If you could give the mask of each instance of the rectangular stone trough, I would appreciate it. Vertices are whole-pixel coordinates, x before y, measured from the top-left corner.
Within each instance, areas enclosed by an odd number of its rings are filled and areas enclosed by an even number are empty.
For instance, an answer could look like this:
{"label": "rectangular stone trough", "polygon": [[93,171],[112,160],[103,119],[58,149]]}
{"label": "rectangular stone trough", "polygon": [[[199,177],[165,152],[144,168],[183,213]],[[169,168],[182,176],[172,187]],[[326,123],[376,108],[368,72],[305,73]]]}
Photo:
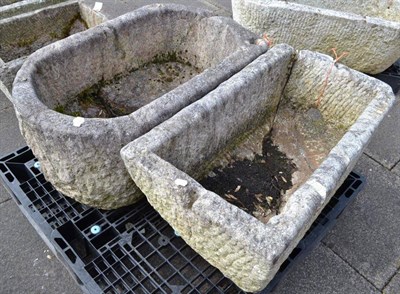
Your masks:
{"label": "rectangular stone trough", "polygon": [[61,2],[65,2],[67,0],[39,0],[41,1],[35,0],[23,0],[21,1],[16,1],[12,3],[3,2],[5,3],[3,5],[0,1],[0,19],[4,19],[10,17],[20,14],[21,14],[34,11],[51,5],[57,4]]}
{"label": "rectangular stone trough", "polygon": [[[310,51],[297,52],[289,45],[278,45],[268,51],[213,91],[121,149],[122,158],[133,180],[146,196],[150,203],[189,245],[245,291],[259,291],[265,287],[354,166],[377,127],[396,99],[388,85],[339,64],[334,66],[325,88],[326,74],[333,61],[331,57]],[[247,171],[243,170],[235,176],[242,179],[239,185],[235,185],[223,196],[205,188],[198,182],[218,176],[225,170],[230,171],[239,163],[245,163],[249,167],[264,164],[264,170],[275,168],[266,161],[276,147],[289,158],[295,169],[291,179],[286,174],[283,180],[284,165],[272,178],[279,178],[273,184],[292,182],[292,186],[277,197],[255,193],[254,202],[260,201],[257,207],[267,204],[272,207],[263,211],[252,211],[238,208],[235,195],[241,191],[261,187],[268,178],[248,186],[245,179]],[[273,144],[265,148],[267,140],[272,140]],[[274,211],[272,203],[281,203]],[[246,198],[240,198],[244,204]]]}
{"label": "rectangular stone trough", "polygon": [[256,35],[245,29],[229,18],[216,16],[206,11],[188,8],[178,5],[166,5],[158,4],[144,7],[83,32],[71,36],[37,51],[28,58],[18,73],[13,86],[12,99],[23,136],[41,163],[41,167],[47,179],[61,192],[83,203],[105,209],[110,209],[134,203],[143,196],[134,184],[125,168],[119,152],[122,147],[170,117],[183,108],[204,96],[267,50],[266,45],[255,45]]}
{"label": "rectangular stone trough", "polygon": [[332,47],[341,52],[346,51],[350,54],[341,61],[351,68],[367,73],[374,74],[384,71],[400,57],[400,1],[354,0],[337,1],[297,0],[284,1],[280,0],[232,0],[233,18],[243,26],[258,34],[265,33],[276,43],[286,43],[298,49],[306,49],[329,54]]}
{"label": "rectangular stone trough", "polygon": [[[73,34],[87,29],[105,21],[105,17],[77,1],[69,1],[58,4],[54,4],[62,1],[52,0],[54,1],[21,1],[0,7],[0,82],[3,84],[2,89],[4,92],[11,91],[12,83],[18,70],[19,70],[27,56],[38,49],[56,41],[67,37]],[[6,4],[9,2],[2,2]]]}

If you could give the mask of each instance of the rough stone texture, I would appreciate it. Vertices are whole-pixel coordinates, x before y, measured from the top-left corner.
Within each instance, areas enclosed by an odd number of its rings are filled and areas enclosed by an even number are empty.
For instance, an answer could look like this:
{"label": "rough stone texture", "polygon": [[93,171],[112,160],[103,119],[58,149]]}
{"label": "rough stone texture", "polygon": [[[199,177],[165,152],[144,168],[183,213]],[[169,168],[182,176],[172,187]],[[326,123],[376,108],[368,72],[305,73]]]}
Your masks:
{"label": "rough stone texture", "polygon": [[400,293],[400,272],[398,272],[391,280],[387,286],[383,289],[383,293],[386,294],[396,294]]}
{"label": "rough stone texture", "polygon": [[0,6],[3,6],[11,4],[22,0],[0,0]]}
{"label": "rough stone texture", "polygon": [[399,126],[400,118],[400,98],[398,95],[395,105],[389,113],[379,128],[377,133],[373,137],[371,141],[366,150],[366,153],[373,158],[383,164],[386,168],[391,169],[400,161],[400,130]]}
{"label": "rough stone texture", "polygon": [[386,20],[397,21],[399,18],[398,12],[400,11],[400,1],[392,1],[370,0],[338,0],[334,1],[326,0],[292,0],[288,2],[290,2],[304,5],[308,5],[314,7],[322,9],[328,9],[351,13],[356,14],[363,16],[367,16],[371,17],[382,18]]}
{"label": "rough stone texture", "polygon": [[81,19],[79,3],[75,1],[55,5],[32,12],[23,14],[0,20],[0,42],[2,45],[0,48],[0,58],[7,62],[17,58],[31,54],[36,50],[46,45],[68,36],[74,33],[85,29],[85,25]]}
{"label": "rough stone texture", "polygon": [[357,294],[378,294],[380,292],[358,274],[352,267],[322,244],[313,250],[312,253],[294,267],[283,279],[273,291],[274,294],[307,294],[332,293],[342,294],[346,293]]}
{"label": "rough stone texture", "polygon": [[[119,155],[120,148],[203,96],[240,70],[246,65],[267,50],[266,46],[253,45],[256,36],[228,18],[213,16],[202,10],[189,9],[182,6],[160,4],[142,8],[86,31],[55,43],[31,55],[18,73],[14,83],[13,100],[20,123],[22,133],[35,154],[41,162],[43,171],[47,178],[58,190],[86,204],[108,209],[130,204],[138,200],[142,195],[130,178]],[[171,52],[181,51],[193,65],[205,69],[202,73],[129,115],[108,119],[86,118],[81,127],[73,127],[73,117],[61,114],[52,110],[56,105],[65,103],[71,98],[99,81],[111,79],[115,76],[152,61],[156,55]]]}
{"label": "rough stone texture", "polygon": [[[6,63],[0,65],[0,89],[8,98],[8,94],[3,92],[9,91],[7,92],[10,93],[12,89],[12,85],[17,72],[21,67],[26,58],[27,57],[22,57],[17,59],[16,59]],[[4,86],[6,90],[3,88]]]}
{"label": "rough stone texture", "polygon": [[305,0],[295,1],[232,0],[233,18],[245,27],[258,34],[265,33],[277,43],[287,43],[298,49],[307,49],[324,53],[331,54],[331,48],[337,48],[339,52],[348,51],[349,55],[339,61],[354,69],[371,74],[382,72],[397,60],[400,56],[399,48],[400,44],[400,1],[396,0],[387,2],[374,0],[365,2],[360,0],[352,1],[327,1]]}
{"label": "rough stone texture", "polygon": [[[31,13],[23,14],[0,21],[1,42],[4,47],[0,51],[0,59],[7,62],[0,62],[0,89],[7,98],[12,89],[12,84],[16,74],[21,67],[27,56],[37,49],[66,36],[75,33],[80,30],[84,30],[86,25],[91,28],[107,20],[105,16],[90,9],[87,5],[74,1],[70,1],[63,4],[50,6]],[[32,1],[28,0],[15,3],[10,6],[23,5],[33,5],[33,9],[63,1],[54,0],[43,2]],[[18,9],[14,13],[21,13],[25,10]],[[2,11],[4,7],[0,7],[0,16]]]}
{"label": "rough stone texture", "polygon": [[43,0],[39,1],[35,0],[25,0],[23,1],[19,1],[8,5],[2,6],[0,6],[0,19],[2,19],[14,16],[20,14],[33,11],[41,8],[62,2],[64,2],[67,0]]}
{"label": "rough stone texture", "polygon": [[355,167],[355,170],[360,170],[367,179],[367,185],[357,197],[355,201],[340,217],[335,227],[323,241],[331,249],[380,290],[385,286],[400,267],[400,221],[399,217],[400,211],[400,200],[398,192],[400,188],[400,178],[396,176],[367,156],[363,155]]}
{"label": "rough stone texture", "polygon": [[[381,89],[381,82],[368,78],[363,74],[353,71],[349,71],[347,67],[339,64],[333,67],[328,78],[328,84],[324,90],[324,84],[327,73],[333,61],[332,57],[308,51],[300,51],[285,90],[285,95],[282,101],[276,118],[272,135],[273,142],[279,146],[280,150],[293,160],[298,170],[294,172],[292,180],[293,186],[287,195],[289,195],[305,182],[314,171],[323,161],[331,150],[354,123],[372,100]],[[372,91],[367,95],[359,94],[367,91]],[[341,88],[339,92],[336,87]],[[318,109],[316,108],[319,101]]]}
{"label": "rough stone texture", "polygon": [[[265,287],[351,170],[380,122],[393,103],[395,98],[389,86],[342,66],[334,71],[343,84],[358,85],[354,88],[347,88],[340,84],[332,84],[327,94],[328,98],[338,91],[339,103],[325,101],[321,106],[321,113],[334,123],[333,113],[328,106],[335,104],[337,108],[355,111],[340,119],[352,125],[323,162],[306,181],[291,195],[279,215],[272,217],[267,224],[263,224],[245,212],[230,204],[214,193],[203,188],[194,178],[198,177],[207,161],[259,123],[263,114],[266,121],[274,117],[287,76],[289,66],[294,50],[286,45],[278,45],[199,101],[189,106],[165,122],[123,148],[121,154],[126,166],[135,182],[152,204],[169,223],[177,230],[187,243],[245,291],[258,291]],[[300,111],[307,103],[306,96],[315,97],[319,89],[310,86],[316,78],[322,84],[326,69],[332,61],[329,57],[302,50],[297,56],[284,95]],[[294,87],[298,87],[297,102],[293,95]],[[259,104],[267,98],[264,108]],[[177,179],[185,180],[180,185]]]}
{"label": "rough stone texture", "polygon": [[80,10],[80,14],[82,18],[89,28],[91,28],[108,20],[108,19],[103,13],[96,11],[92,10],[88,5],[83,2],[79,1]]}

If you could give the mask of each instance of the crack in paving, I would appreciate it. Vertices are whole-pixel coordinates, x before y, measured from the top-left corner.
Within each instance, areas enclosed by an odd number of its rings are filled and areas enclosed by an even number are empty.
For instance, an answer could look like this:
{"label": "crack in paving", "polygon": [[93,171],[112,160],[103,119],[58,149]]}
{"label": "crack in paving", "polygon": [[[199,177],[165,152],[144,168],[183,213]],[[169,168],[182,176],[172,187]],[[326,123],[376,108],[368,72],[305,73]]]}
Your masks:
{"label": "crack in paving", "polygon": [[396,166],[400,163],[400,160],[398,160],[393,166],[390,170],[391,171],[393,171]]}
{"label": "crack in paving", "polygon": [[[385,288],[380,289],[376,286],[366,277],[354,267],[346,260],[342,257],[336,252],[331,248],[327,246],[324,241],[321,241],[322,245],[326,248],[328,249],[334,254],[347,265],[351,268],[367,282],[375,289],[380,292]],[[386,285],[385,286],[386,288]]]}
{"label": "crack in paving", "polygon": [[11,198],[7,198],[9,199],[6,199],[2,201],[0,201],[0,205],[2,205],[11,200]]}
{"label": "crack in paving", "polygon": [[382,293],[384,293],[383,290],[385,290],[385,289],[392,281],[395,276],[400,273],[400,264],[399,266],[395,272],[394,271],[393,275],[391,275],[385,284],[382,289]]}
{"label": "crack in paving", "polygon": [[[365,152],[362,153],[366,156],[367,156],[367,157],[375,162],[388,171],[390,171],[391,172],[393,168],[397,165],[398,162],[392,167],[390,169],[385,166],[380,162],[376,159],[374,158],[370,155]],[[400,160],[399,161],[400,163]]]}

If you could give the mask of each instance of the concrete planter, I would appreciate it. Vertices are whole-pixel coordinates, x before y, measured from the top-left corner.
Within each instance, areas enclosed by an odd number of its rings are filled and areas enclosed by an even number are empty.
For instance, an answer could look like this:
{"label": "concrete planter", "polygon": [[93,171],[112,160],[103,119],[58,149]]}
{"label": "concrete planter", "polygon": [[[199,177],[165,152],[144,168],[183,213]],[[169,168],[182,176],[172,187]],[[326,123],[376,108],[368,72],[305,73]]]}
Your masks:
{"label": "concrete planter", "polygon": [[[193,249],[219,269],[245,291],[259,291],[265,287],[351,170],[380,122],[392,105],[395,99],[390,87],[381,82],[341,65],[334,66],[329,83],[317,110],[314,105],[332,61],[328,56],[308,51],[301,51],[296,54],[294,49],[286,45],[277,45],[210,93],[123,148],[121,154],[130,175],[151,203]],[[210,165],[226,151],[230,152],[239,141],[257,134],[261,128],[267,134],[273,126],[273,141],[293,159],[298,169],[293,176],[293,189],[287,192],[279,213],[264,223],[205,188],[196,181],[210,170]],[[310,126],[308,115],[316,110],[323,116],[317,127],[301,129],[301,138],[293,150],[290,138],[298,136],[290,133],[297,127]],[[319,146],[329,137],[336,138],[326,146]]]}
{"label": "concrete planter", "polygon": [[[228,18],[213,16],[207,12],[176,5],[152,5],[147,6],[51,45],[31,55],[18,73],[13,86],[13,100],[22,133],[35,155],[40,159],[44,175],[57,189],[80,202],[105,209],[115,208],[133,203],[142,196],[128,174],[118,152],[122,147],[170,117],[181,109],[202,97],[267,50],[266,46],[253,45],[256,36]],[[99,91],[91,99],[101,96],[108,109],[97,109],[93,118],[93,107],[83,109],[85,118],[78,118],[57,112],[75,106],[75,102],[93,90]],[[173,76],[165,74],[167,70],[175,71]],[[109,110],[116,116],[108,115]]]}
{"label": "concrete planter", "polygon": [[104,16],[92,10],[87,6],[76,1],[70,1],[54,5],[49,5],[61,1],[55,0],[49,1],[20,1],[13,4],[0,7],[0,88],[8,97],[8,91],[11,91],[13,81],[17,72],[25,61],[26,57],[38,49],[51,43],[83,30],[101,23],[106,20]]}
{"label": "concrete planter", "polygon": [[373,0],[365,1],[358,0],[348,1],[326,1],[304,0],[279,1],[271,0],[232,0],[233,18],[245,27],[256,33],[267,33],[276,43],[287,43],[298,49],[307,49],[329,54],[331,48],[336,48],[340,51],[346,51],[350,53],[342,62],[352,68],[367,73],[374,74],[384,71],[400,57],[400,6],[400,1],[377,1]]}

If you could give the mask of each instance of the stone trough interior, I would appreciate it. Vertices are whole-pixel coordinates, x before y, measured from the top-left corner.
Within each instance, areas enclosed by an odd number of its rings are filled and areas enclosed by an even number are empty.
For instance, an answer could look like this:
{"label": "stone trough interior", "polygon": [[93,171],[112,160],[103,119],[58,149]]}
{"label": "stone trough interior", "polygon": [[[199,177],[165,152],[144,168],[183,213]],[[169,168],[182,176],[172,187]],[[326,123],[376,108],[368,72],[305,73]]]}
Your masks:
{"label": "stone trough interior", "polygon": [[[157,27],[139,26],[131,33],[121,28],[121,32],[115,33],[115,39],[111,45],[109,41],[98,43],[101,48],[90,53],[91,59],[98,60],[111,58],[115,59],[114,64],[106,69],[92,69],[97,80],[94,84],[92,79],[81,78],[82,83],[77,87],[69,85],[69,89],[60,95],[51,90],[59,90],[49,85],[50,76],[59,71],[64,76],[63,64],[46,70],[37,80],[41,89],[40,96],[47,106],[61,113],[90,118],[108,118],[126,115],[130,114],[159,97],[191,79],[207,69],[214,67],[226,57],[234,53],[240,38],[222,22],[213,18],[204,18],[205,14],[190,19],[186,15],[181,19],[174,19],[174,15],[165,15],[161,17],[163,24]],[[142,37],[130,45],[122,39],[124,34],[135,34]],[[109,53],[104,49],[108,46],[113,46]],[[111,55],[102,56],[106,52]],[[53,99],[58,96],[58,100]]]}
{"label": "stone trough interior", "polygon": [[[324,87],[325,74],[333,61],[331,57],[307,51],[297,53],[288,45],[279,45],[270,50],[212,92],[125,147],[121,151],[125,164],[134,181],[147,197],[149,201],[183,238],[186,242],[245,291],[259,291],[265,287],[323,207],[350,171],[375,128],[394,100],[394,95],[386,85],[341,65],[334,65],[328,87]],[[225,195],[218,195],[202,186],[197,180],[216,177],[217,173],[233,166],[240,161],[254,162],[257,156],[270,154],[276,146],[291,162],[293,176],[283,179],[278,169],[274,177],[280,178],[274,184],[290,181],[291,187],[276,196],[254,192],[255,211],[243,210],[236,194],[246,187],[246,183],[234,184]],[[354,130],[355,123],[365,111],[373,112],[366,126],[357,131],[356,144],[342,136]],[[320,184],[311,180],[317,173],[327,177],[331,182]],[[368,108],[370,103],[378,101],[377,105]],[[265,140],[271,140],[265,151]],[[332,161],[324,166],[324,160]]]}
{"label": "stone trough interior", "polygon": [[159,97],[184,83],[203,71],[203,69],[191,64],[188,60],[193,60],[189,55],[187,58],[181,56],[188,55],[179,50],[178,53],[171,53],[158,55],[148,62],[136,68],[129,70],[126,74],[121,74],[107,81],[102,81],[89,88],[71,99],[64,104],[57,105],[54,109],[59,112],[70,115],[91,118],[110,118],[130,114]]}
{"label": "stone trough interior", "polygon": [[46,45],[69,36],[73,34],[84,30],[88,28],[86,21],[82,18],[80,7],[78,2],[70,2],[45,8],[38,11],[0,20],[0,34],[1,38],[0,57],[5,63],[21,57],[29,55],[38,49]]}
{"label": "stone trough interior", "polygon": [[[12,4],[10,1],[1,2],[4,6],[0,7],[0,88],[8,98],[12,88],[12,84],[16,74],[27,57],[38,49],[56,41],[99,24],[105,21],[105,17],[99,13],[95,12],[84,4],[76,1],[65,1],[59,4],[54,4],[62,1],[18,1]],[[19,4],[26,4],[27,5],[24,9],[20,9]],[[14,10],[6,8],[14,5]],[[12,11],[16,13],[10,14],[5,12]]]}

